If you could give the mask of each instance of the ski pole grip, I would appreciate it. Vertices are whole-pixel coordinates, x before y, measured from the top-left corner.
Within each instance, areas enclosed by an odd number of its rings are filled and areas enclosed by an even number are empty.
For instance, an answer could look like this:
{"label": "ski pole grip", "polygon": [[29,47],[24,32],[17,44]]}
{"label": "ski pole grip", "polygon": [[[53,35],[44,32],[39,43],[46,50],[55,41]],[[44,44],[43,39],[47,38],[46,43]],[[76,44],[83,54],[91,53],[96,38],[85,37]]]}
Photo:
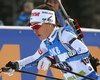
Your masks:
{"label": "ski pole grip", "polygon": [[11,68],[9,67],[3,67],[1,68],[3,72],[9,72],[7,71]]}

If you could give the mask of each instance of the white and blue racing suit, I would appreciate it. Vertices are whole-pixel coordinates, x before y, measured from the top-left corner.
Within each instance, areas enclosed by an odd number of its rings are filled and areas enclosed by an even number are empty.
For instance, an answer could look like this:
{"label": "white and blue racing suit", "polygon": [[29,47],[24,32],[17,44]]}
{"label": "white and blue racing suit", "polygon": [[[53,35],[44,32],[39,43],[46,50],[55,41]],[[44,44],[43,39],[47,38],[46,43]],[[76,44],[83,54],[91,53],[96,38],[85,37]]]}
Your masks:
{"label": "white and blue racing suit", "polygon": [[[60,67],[73,72],[78,73],[82,75],[90,77],[95,79],[98,80],[98,76],[96,72],[94,70],[90,63],[89,59],[88,58],[89,54],[90,54],[88,49],[84,43],[78,39],[77,38],[76,33],[75,35],[73,28],[71,26],[67,26],[62,30],[61,39],[71,50],[75,50],[76,52],[76,54],[73,54],[69,55],[68,53],[69,51],[65,49],[59,40],[58,31],[59,33],[59,28],[55,27],[55,28],[49,37],[43,40],[42,41],[40,45],[40,47],[34,55],[28,57],[21,60],[20,60],[23,66],[23,67],[27,67],[27,65],[33,62],[38,61],[42,58],[46,56],[53,56],[55,59],[55,64]],[[65,71],[62,71],[62,73],[66,80],[86,80],[85,78],[78,76],[74,74],[69,73]]]}

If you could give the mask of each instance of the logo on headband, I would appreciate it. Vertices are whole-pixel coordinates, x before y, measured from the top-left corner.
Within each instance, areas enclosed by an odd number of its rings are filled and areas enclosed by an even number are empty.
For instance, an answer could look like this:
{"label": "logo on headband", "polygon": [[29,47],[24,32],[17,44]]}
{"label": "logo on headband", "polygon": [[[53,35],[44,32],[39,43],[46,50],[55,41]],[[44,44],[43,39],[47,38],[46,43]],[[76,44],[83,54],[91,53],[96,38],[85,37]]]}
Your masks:
{"label": "logo on headband", "polygon": [[48,18],[42,18],[43,21],[53,22],[53,20],[49,18],[53,17],[51,16]]}
{"label": "logo on headband", "polygon": [[46,20],[52,22],[53,22],[53,20],[49,18],[53,17],[51,16]]}
{"label": "logo on headband", "polygon": [[35,12],[31,14],[31,18],[33,16],[39,16],[40,14],[40,12]]}
{"label": "logo on headband", "polygon": [[53,15],[53,13],[45,11],[42,11],[43,14],[48,14]]}

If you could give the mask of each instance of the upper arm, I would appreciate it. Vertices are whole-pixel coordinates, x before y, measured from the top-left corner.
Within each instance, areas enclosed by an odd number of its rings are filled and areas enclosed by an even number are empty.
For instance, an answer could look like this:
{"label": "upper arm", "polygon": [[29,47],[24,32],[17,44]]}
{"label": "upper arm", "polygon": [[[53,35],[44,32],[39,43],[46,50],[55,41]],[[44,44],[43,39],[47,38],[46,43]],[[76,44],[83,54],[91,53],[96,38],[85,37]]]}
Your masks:
{"label": "upper arm", "polygon": [[73,39],[73,38],[77,38],[77,36],[72,33],[68,31],[64,30],[62,33],[61,38],[64,44],[65,43],[69,44],[69,41]]}
{"label": "upper arm", "polygon": [[[62,37],[61,38],[63,42],[64,43],[69,44],[72,48],[76,50],[78,54],[84,53],[88,51],[88,50],[87,46],[80,40],[76,38],[78,37],[74,34],[68,31],[64,30],[62,33]],[[74,40],[73,41],[73,39],[74,39]],[[70,42],[71,42],[71,43],[70,44]]]}

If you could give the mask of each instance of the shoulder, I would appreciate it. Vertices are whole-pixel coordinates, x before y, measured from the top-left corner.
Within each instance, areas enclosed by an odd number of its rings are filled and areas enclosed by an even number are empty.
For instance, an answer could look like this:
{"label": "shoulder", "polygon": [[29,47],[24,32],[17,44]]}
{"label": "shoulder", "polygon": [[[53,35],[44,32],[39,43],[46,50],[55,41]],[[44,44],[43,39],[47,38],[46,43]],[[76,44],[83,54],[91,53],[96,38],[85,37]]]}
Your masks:
{"label": "shoulder", "polygon": [[63,33],[67,33],[68,32],[72,34],[77,36],[77,35],[73,27],[68,25],[68,26],[63,27],[62,31],[60,32]]}
{"label": "shoulder", "polygon": [[69,25],[67,26],[65,26],[63,30],[70,32],[74,34],[75,34],[75,31],[73,27]]}
{"label": "shoulder", "polygon": [[61,32],[61,40],[65,43],[70,43],[68,42],[74,38],[77,38],[76,33],[75,33],[73,28],[70,26],[66,26],[66,28],[65,26]]}

